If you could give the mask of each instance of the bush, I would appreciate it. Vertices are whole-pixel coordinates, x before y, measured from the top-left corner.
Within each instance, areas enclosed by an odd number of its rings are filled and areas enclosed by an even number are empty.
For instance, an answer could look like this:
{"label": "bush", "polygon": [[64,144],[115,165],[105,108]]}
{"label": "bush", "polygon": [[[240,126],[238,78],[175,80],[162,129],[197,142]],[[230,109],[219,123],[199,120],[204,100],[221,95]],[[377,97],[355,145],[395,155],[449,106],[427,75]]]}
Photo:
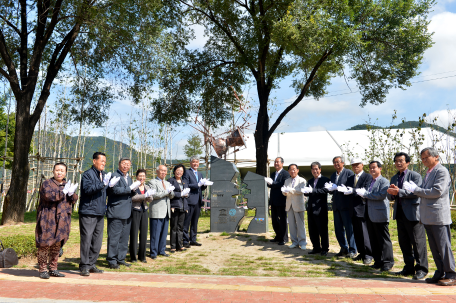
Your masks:
{"label": "bush", "polygon": [[456,230],[456,212],[455,210],[451,210],[451,218],[452,222],[450,226],[450,228]]}
{"label": "bush", "polygon": [[37,250],[35,240],[35,235],[16,235],[12,236],[8,236],[0,239],[3,243],[4,248],[13,248],[17,254],[19,258],[23,257],[32,256],[36,256]]}

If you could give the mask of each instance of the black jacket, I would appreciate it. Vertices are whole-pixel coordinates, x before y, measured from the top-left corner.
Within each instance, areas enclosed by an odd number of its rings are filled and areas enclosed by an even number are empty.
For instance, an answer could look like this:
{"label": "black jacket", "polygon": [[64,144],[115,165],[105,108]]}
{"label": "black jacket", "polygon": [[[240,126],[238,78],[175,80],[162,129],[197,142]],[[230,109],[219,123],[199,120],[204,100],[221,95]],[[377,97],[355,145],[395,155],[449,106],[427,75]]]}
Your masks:
{"label": "black jacket", "polygon": [[202,206],[203,205],[202,196],[202,191],[204,191],[207,187],[208,186],[204,186],[198,187],[198,183],[203,177],[201,172],[197,172],[198,176],[198,181],[196,178],[193,171],[190,169],[186,169],[186,170],[183,176],[182,175],[182,180],[186,182],[188,186],[191,190],[187,199],[189,201],[187,201],[189,205],[198,205]]}
{"label": "black jacket", "polygon": [[312,193],[304,194],[305,196],[309,197],[306,210],[314,215],[318,215],[322,212],[328,212],[328,200],[327,202],[329,192],[324,186],[325,183],[330,182],[330,179],[324,176],[320,176],[322,177],[318,179],[316,186],[314,187],[315,178],[310,179],[308,183],[313,189]]}
{"label": "black jacket", "polygon": [[282,169],[277,177],[278,178],[274,181],[277,172],[273,172],[270,177],[273,181],[272,185],[267,184],[268,187],[271,188],[270,195],[270,199],[269,204],[275,206],[281,206],[285,207],[286,203],[286,197],[281,191],[281,189],[284,185],[286,179],[290,178],[290,176],[288,172],[284,169]]}
{"label": "black jacket", "polygon": [[[89,215],[104,216],[106,209],[106,191],[107,187],[100,179],[100,172],[93,166],[83,173],[81,180],[81,187],[80,185],[81,193],[80,200],[79,209],[78,213],[84,215]],[[102,177],[104,178],[106,172],[102,171]]]}
{"label": "black jacket", "polygon": [[349,195],[345,195],[345,199],[347,200],[347,204],[350,205],[351,216],[364,217],[365,213],[365,207],[366,203],[364,199],[358,195],[357,196],[356,189],[365,188],[367,191],[370,186],[372,180],[372,176],[368,173],[364,172],[358,180],[356,187],[354,187],[354,181],[356,175],[351,176],[347,179],[346,186],[353,188],[353,194]]}
{"label": "black jacket", "polygon": [[[167,180],[171,183],[171,185],[175,187],[174,192],[174,196],[175,197],[170,200],[170,207],[173,208],[184,209],[185,211],[188,210],[188,202],[186,197],[182,197],[181,194],[181,189],[178,182],[177,181],[174,177],[172,177]],[[183,179],[181,180],[184,189],[188,188],[188,186],[187,182]]]}
{"label": "black jacket", "polygon": [[[346,198],[344,197],[344,193],[340,192],[339,193],[336,188],[336,190],[332,191],[332,203],[333,201],[332,207],[334,211],[339,210],[350,210],[350,205],[346,202]],[[341,173],[339,177],[337,184],[336,181],[336,172],[333,173],[331,177],[331,181],[332,183],[337,185],[338,186],[342,185],[346,185],[347,180],[349,177],[354,175],[353,171],[350,170],[346,168],[344,168]]]}
{"label": "black jacket", "polygon": [[133,182],[130,176],[128,176],[126,181],[123,174],[120,170],[118,170],[112,174],[112,178],[115,177],[120,177],[120,180],[112,187],[107,190],[108,194],[107,213],[107,218],[127,219],[131,216],[132,202],[131,198],[133,194],[130,186]]}

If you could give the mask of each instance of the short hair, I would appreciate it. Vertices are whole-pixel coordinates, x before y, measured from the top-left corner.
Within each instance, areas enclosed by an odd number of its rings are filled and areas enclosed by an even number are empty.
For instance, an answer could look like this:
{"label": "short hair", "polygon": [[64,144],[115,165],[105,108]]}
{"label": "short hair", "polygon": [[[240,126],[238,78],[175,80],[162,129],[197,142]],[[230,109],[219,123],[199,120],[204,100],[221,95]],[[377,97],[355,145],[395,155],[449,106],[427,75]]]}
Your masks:
{"label": "short hair", "polygon": [[126,157],[122,157],[122,159],[121,157],[118,163],[120,164],[122,161],[129,161],[131,164],[131,160],[130,159]]}
{"label": "short hair", "polygon": [[56,166],[60,165],[65,167],[65,171],[67,171],[67,165],[65,163],[61,162],[58,162],[54,164],[53,171],[54,171]]}
{"label": "short hair", "polygon": [[295,166],[297,170],[299,170],[299,166],[298,168],[297,164],[291,164],[288,166],[288,170],[290,170],[292,166]]}
{"label": "short hair", "polygon": [[195,160],[197,160],[199,163],[199,157],[197,156],[192,156],[190,159],[190,163],[194,161]]}
{"label": "short hair", "polygon": [[100,155],[106,157],[106,154],[102,152],[96,152],[93,154],[93,158],[94,160],[99,158]]}
{"label": "short hair", "polygon": [[377,165],[377,167],[381,168],[382,166],[382,164],[378,161],[376,160],[372,160],[374,161],[370,161],[369,166],[370,169],[370,165],[374,163],[378,164]]}
{"label": "short hair", "polygon": [[438,151],[435,148],[431,147],[427,147],[422,150],[421,150],[420,154],[421,156],[424,152],[428,151],[430,156],[435,157],[439,157]]}
{"label": "short hair", "polygon": [[143,173],[147,174],[147,171],[144,169],[138,169],[136,172],[136,177],[141,173]]}
{"label": "short hair", "polygon": [[394,158],[394,162],[395,162],[397,157],[399,157],[404,156],[405,158],[406,163],[410,163],[411,162],[411,158],[410,157],[407,153],[403,152],[399,152],[395,154]]}
{"label": "short hair", "polygon": [[342,163],[344,163],[344,161],[342,157],[343,156],[337,156],[333,158],[332,163],[334,163],[337,158],[340,158]]}
{"label": "short hair", "polygon": [[321,164],[319,162],[315,161],[311,163],[310,167],[312,170],[313,166],[318,166],[319,169],[321,169]]}
{"label": "short hair", "polygon": [[185,175],[186,170],[185,166],[182,164],[181,163],[177,164],[175,167],[174,165],[173,172],[174,176],[176,171],[178,168],[183,168],[183,172]]}
{"label": "short hair", "polygon": [[284,163],[284,159],[281,157],[276,157],[275,160],[278,159],[282,160],[281,161],[281,163]]}

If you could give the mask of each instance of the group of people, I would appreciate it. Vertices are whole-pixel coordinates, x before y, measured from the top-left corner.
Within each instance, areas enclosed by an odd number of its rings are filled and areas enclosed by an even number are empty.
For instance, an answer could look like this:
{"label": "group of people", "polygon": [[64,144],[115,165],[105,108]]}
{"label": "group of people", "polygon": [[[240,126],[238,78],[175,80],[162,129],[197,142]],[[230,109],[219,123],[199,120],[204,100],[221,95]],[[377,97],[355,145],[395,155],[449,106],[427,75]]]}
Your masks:
{"label": "group of people", "polygon": [[[80,261],[79,268],[82,276],[88,276],[92,273],[104,273],[95,266],[102,246],[105,215],[107,219],[107,230],[108,238],[106,259],[111,269],[117,269],[121,265],[132,266],[125,261],[128,250],[130,254],[130,261],[147,263],[146,256],[147,235],[150,227],[150,258],[155,259],[159,256],[169,257],[165,250],[169,221],[171,221],[170,236],[170,253],[184,251],[192,246],[202,246],[197,241],[197,228],[202,202],[202,191],[211,183],[198,172],[199,159],[193,156],[190,160],[190,168],[186,169],[181,163],[173,167],[173,176],[166,181],[167,167],[163,165],[158,166],[156,178],[146,183],[146,169],[137,169],[134,182],[130,174],[131,160],[127,158],[120,158],[117,172],[105,173],[106,155],[97,151],[93,156],[93,166],[81,175],[79,211],[80,247]],[[37,212],[37,224],[35,234],[38,249],[39,277],[47,280],[52,276],[61,277],[66,276],[57,270],[57,264],[61,247],[65,244],[69,237],[71,221],[72,206],[78,199],[76,192],[78,185],[66,181],[67,166],[63,163],[55,163],[53,170],[53,177],[43,182],[40,191],[40,200]]]}
{"label": "group of people", "polygon": [[280,157],[276,158],[274,164],[276,170],[270,177],[265,179],[270,189],[271,218],[276,237],[269,241],[284,245],[288,242],[288,224],[292,244],[288,247],[306,249],[307,243],[303,211],[307,210],[307,220],[310,239],[313,249],[307,253],[327,256],[329,249],[328,220],[328,194],[333,194],[331,198],[335,233],[340,249],[335,257],[348,257],[382,271],[390,271],[394,264],[393,249],[389,231],[390,201],[394,201],[393,219],[397,221],[398,240],[405,264],[402,270],[394,274],[402,276],[412,276],[416,280],[424,279],[428,273],[427,239],[437,269],[432,278],[426,278],[425,282],[448,286],[456,285],[455,261],[451,247],[450,225],[451,221],[449,189],[451,182],[448,170],[440,164],[437,150],[429,146],[421,151],[421,161],[428,168],[423,181],[420,174],[409,169],[411,159],[407,153],[399,152],[393,157],[397,173],[389,180],[382,176],[382,163],[375,161],[368,163],[369,173],[365,173],[363,160],[355,158],[351,160],[351,170],[344,167],[344,159],[339,156],[333,158],[333,164],[336,171],[328,178],[321,175],[321,166],[319,162],[310,163],[312,177],[308,182],[298,175],[299,169],[296,164],[289,164],[287,173],[283,167],[284,160]]}

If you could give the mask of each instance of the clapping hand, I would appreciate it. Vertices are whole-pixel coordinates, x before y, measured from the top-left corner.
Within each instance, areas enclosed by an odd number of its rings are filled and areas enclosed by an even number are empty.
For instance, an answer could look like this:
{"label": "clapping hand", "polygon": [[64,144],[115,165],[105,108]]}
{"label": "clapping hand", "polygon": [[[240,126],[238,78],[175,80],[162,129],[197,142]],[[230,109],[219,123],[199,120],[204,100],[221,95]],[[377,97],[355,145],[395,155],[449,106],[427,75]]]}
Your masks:
{"label": "clapping hand", "polygon": [[367,191],[365,190],[367,189],[361,188],[357,189],[356,188],[356,192],[359,196],[364,197]]}
{"label": "clapping hand", "polygon": [[171,185],[171,186],[167,188],[168,193],[170,193],[174,191],[175,187]]}
{"label": "clapping hand", "polygon": [[270,185],[274,182],[273,181],[271,178],[267,177],[265,177],[265,181]]}
{"label": "clapping hand", "polygon": [[326,182],[328,183],[324,183],[326,184],[324,185],[327,190],[331,192],[337,189],[337,185],[332,183],[333,182]]}
{"label": "clapping hand", "polygon": [[187,197],[189,195],[190,189],[191,188],[185,188],[181,193],[182,196]]}
{"label": "clapping hand", "polygon": [[337,191],[340,192],[344,193],[348,190],[346,186],[345,185],[341,185],[337,187]]}
{"label": "clapping hand", "polygon": [[290,192],[292,189],[291,187],[283,186],[281,189],[282,192],[286,194]]}
{"label": "clapping hand", "polygon": [[136,181],[130,185],[130,189],[132,190],[136,190],[141,185],[141,181]]}
{"label": "clapping hand", "polygon": [[414,192],[417,187],[417,185],[412,181],[408,182],[410,181],[405,181],[403,184],[403,188],[404,188],[409,191],[413,193],[414,193]]}
{"label": "clapping hand", "polygon": [[353,193],[353,188],[351,187],[347,187],[347,191],[344,192],[344,195],[349,195]]}
{"label": "clapping hand", "polygon": [[103,183],[104,181],[105,186],[108,185],[109,182],[111,178],[112,173],[110,172],[106,174],[105,175],[103,179]]}
{"label": "clapping hand", "polygon": [[113,187],[114,186],[119,182],[120,178],[119,176],[117,177],[113,177],[109,182],[109,187]]}
{"label": "clapping hand", "polygon": [[152,197],[156,192],[156,190],[154,189],[151,189],[147,190],[145,194],[145,198]]}
{"label": "clapping hand", "polygon": [[71,181],[68,181],[65,185],[63,191],[63,192],[65,195],[69,193],[69,190],[71,186]]}
{"label": "clapping hand", "polygon": [[301,187],[301,192],[305,194],[311,193],[313,192],[313,188],[309,186],[302,188]]}
{"label": "clapping hand", "polygon": [[75,192],[78,186],[78,183],[77,183],[75,184],[74,184],[69,188],[68,193],[69,196],[72,196]]}

